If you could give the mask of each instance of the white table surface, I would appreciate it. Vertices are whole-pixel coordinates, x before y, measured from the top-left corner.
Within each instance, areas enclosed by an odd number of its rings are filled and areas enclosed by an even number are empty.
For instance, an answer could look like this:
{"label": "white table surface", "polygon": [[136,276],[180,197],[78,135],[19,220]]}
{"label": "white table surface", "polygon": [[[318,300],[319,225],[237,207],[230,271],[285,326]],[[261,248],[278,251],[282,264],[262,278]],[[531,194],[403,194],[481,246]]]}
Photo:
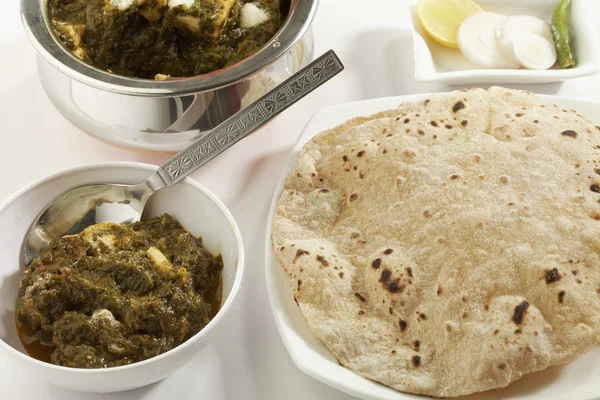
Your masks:
{"label": "white table surface", "polygon": [[[279,175],[302,128],[314,112],[329,105],[378,97],[452,90],[447,86],[415,83],[409,20],[404,0],[322,0],[314,25],[316,55],[333,47],[347,67],[346,71],[264,128],[248,137],[192,176],[218,195],[229,208],[239,225],[244,238],[247,263],[243,287],[230,316],[224,323],[220,340],[204,350],[194,362],[165,380],[145,388],[118,394],[96,395],[68,391],[30,380],[26,371],[20,370],[8,360],[0,358],[0,399],[25,399],[97,400],[102,399],[130,400],[134,399],[155,400],[168,398],[225,400],[240,399],[254,400],[307,399],[349,400],[353,398],[307,377],[294,366],[277,334],[265,290],[263,261],[265,227],[269,205]],[[21,27],[18,0],[2,1],[3,10],[0,14],[0,111],[1,128],[0,163],[1,174],[0,201],[31,181],[69,167],[100,161],[138,161],[160,165],[170,154],[123,150],[93,139],[72,126],[54,108],[44,93],[36,74],[34,49],[30,46]],[[600,99],[600,75],[559,83],[516,87],[540,93]]]}

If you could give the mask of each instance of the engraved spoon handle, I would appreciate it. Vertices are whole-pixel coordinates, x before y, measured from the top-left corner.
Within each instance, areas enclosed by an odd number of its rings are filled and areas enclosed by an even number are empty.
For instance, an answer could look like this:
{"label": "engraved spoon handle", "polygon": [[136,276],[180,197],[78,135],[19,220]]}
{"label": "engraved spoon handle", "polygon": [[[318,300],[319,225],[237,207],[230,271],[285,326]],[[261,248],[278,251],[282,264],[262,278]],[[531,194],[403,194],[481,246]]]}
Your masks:
{"label": "engraved spoon handle", "polygon": [[[211,160],[303,98],[339,73],[345,68],[333,50],[329,50],[310,64],[280,84],[263,96],[224,122],[196,141],[191,146],[172,157],[153,174],[159,176],[164,183],[165,187],[170,186],[182,180],[197,169]],[[155,181],[155,175],[150,180]]]}

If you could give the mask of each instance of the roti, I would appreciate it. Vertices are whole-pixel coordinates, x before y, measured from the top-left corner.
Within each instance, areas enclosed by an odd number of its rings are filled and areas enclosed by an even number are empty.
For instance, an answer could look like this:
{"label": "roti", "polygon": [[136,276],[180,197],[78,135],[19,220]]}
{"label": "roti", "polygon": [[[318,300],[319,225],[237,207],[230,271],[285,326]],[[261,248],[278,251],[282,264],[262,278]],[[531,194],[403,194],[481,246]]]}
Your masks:
{"label": "roti", "polygon": [[274,251],[286,272],[296,300],[313,333],[327,346],[341,364],[365,377],[404,392],[441,397],[457,396],[503,387],[529,373],[570,361],[600,341],[600,128],[575,111],[543,103],[532,93],[496,87],[440,94],[369,117],[358,118],[320,134],[305,145],[288,177],[276,209],[272,238]]}

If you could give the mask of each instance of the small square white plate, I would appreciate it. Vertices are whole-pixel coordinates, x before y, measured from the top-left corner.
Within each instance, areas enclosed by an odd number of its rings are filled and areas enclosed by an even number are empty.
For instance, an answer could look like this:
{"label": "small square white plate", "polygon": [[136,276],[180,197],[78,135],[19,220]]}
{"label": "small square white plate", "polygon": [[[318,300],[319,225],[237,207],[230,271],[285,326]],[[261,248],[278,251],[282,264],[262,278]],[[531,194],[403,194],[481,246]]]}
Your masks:
{"label": "small square white plate", "polygon": [[[415,79],[420,82],[430,82],[452,84],[473,84],[544,83],[561,81],[572,78],[595,74],[600,70],[600,43],[594,19],[596,11],[600,11],[600,2],[594,4],[598,0],[573,0],[571,12],[571,32],[577,64],[576,68],[563,70],[556,66],[548,70],[504,69],[483,69],[469,62],[458,49],[451,49],[437,43],[426,34],[417,17],[417,0],[411,0],[409,8],[413,27],[412,32],[414,45]],[[511,15],[526,14],[550,21],[555,7],[560,0],[476,0],[487,11]]]}
{"label": "small square white plate", "polygon": [[[349,394],[365,400],[424,400],[426,397],[402,393],[365,378],[340,365],[330,351],[311,331],[301,311],[295,302],[289,279],[273,252],[271,242],[272,224],[277,204],[287,176],[304,145],[317,134],[359,116],[371,115],[383,110],[393,109],[405,102],[422,100],[429,95],[423,94],[376,99],[333,106],[316,113],[308,123],[294,147],[287,166],[283,171],[274,194],[267,224],[265,243],[265,265],[267,292],[276,325],[280,336],[292,360],[301,371],[326,384]],[[529,374],[505,388],[458,398],[454,400],[587,400],[600,399],[600,346],[595,346],[568,364],[551,367],[539,372]],[[595,124],[600,124],[600,102],[563,97],[538,95],[542,101],[569,109],[575,109],[592,120]]]}

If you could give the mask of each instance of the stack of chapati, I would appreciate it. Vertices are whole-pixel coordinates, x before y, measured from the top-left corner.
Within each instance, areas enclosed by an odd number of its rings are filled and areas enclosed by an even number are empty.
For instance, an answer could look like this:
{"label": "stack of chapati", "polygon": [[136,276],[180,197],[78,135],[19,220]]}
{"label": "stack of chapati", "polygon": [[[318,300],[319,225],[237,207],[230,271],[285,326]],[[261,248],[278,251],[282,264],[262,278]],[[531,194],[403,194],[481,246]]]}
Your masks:
{"label": "stack of chapati", "polygon": [[543,103],[532,93],[496,88],[439,94],[371,117],[355,119],[315,137],[304,148],[286,182],[278,206],[273,231],[274,250],[290,278],[295,297],[314,334],[322,340],[341,363],[361,375],[401,391],[436,396],[456,396],[505,386],[523,375],[571,360],[600,340],[600,129],[575,111]]}

